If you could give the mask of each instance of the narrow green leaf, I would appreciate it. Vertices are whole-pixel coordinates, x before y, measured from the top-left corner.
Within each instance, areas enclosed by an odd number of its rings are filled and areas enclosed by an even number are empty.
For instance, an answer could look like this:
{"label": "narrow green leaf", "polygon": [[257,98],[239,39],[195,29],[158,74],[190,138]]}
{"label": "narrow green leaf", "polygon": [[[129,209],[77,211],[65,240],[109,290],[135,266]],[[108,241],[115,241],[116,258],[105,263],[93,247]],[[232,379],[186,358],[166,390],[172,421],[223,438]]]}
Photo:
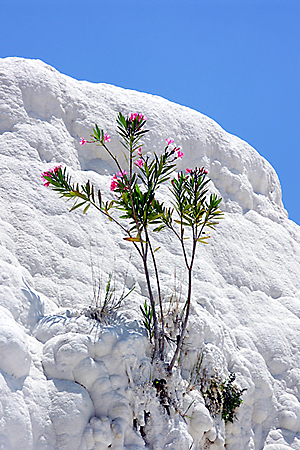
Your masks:
{"label": "narrow green leaf", "polygon": [[83,214],[85,214],[90,206],[90,204],[89,202],[85,208],[84,207]]}
{"label": "narrow green leaf", "polygon": [[82,203],[75,204],[70,210],[70,212],[74,211],[76,209],[84,205],[86,202],[80,202]]}
{"label": "narrow green leaf", "polygon": [[153,228],[153,232],[159,232],[164,228],[165,228],[166,225],[165,224],[161,224],[160,226],[154,229]]}
{"label": "narrow green leaf", "polygon": [[201,243],[207,244],[209,243],[205,241],[210,238],[210,236],[206,236],[204,237],[198,238],[197,241]]}
{"label": "narrow green leaf", "polygon": [[127,237],[122,239],[124,239],[124,240],[132,242],[140,242],[140,241],[139,237]]}

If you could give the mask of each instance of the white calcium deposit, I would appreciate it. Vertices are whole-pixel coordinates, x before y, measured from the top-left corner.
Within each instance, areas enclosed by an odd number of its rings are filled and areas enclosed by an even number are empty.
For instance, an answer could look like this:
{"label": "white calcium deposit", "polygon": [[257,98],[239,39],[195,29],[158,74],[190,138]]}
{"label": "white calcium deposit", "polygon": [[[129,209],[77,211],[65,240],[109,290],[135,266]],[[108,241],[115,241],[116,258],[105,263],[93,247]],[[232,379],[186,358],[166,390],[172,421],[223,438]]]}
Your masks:
{"label": "white calcium deposit", "polygon": [[[277,175],[269,163],[244,141],[227,133],[212,120],[197,112],[155,96],[106,85],[73,80],[40,61],[6,57],[0,60],[0,394],[0,450],[277,450],[300,450],[300,227],[289,220],[281,201],[281,190]],[[175,370],[168,380],[169,397],[173,399],[169,414],[158,398],[152,380],[164,372],[151,364],[151,349],[143,326],[139,307],[145,302],[147,292],[140,259],[130,242],[124,241],[121,230],[95,210],[68,212],[71,205],[42,183],[41,173],[59,164],[66,165],[75,182],[92,181],[108,199],[114,195],[109,190],[111,176],[115,170],[104,151],[95,145],[80,146],[80,137],[87,139],[95,122],[113,137],[109,147],[122,160],[122,148],[119,144],[115,120],[119,110],[124,114],[135,112],[146,114],[149,131],[144,140],[146,151],[162,152],[166,138],[172,138],[185,154],[177,169],[205,166],[213,182],[211,189],[223,197],[222,208],[226,216],[212,233],[208,245],[199,247],[195,264],[192,308],[181,371]],[[235,421],[225,425],[220,416],[212,417],[197,386],[190,390],[188,384],[199,354],[203,355],[203,366],[207,373],[218,373],[223,380],[231,372],[235,372],[237,385],[246,390]],[[178,242],[167,232],[160,232],[154,240],[161,248],[157,255],[166,307],[176,289],[178,302],[184,303],[186,288],[186,274]],[[117,294],[137,286],[117,314],[100,323],[79,313],[94,303],[91,266],[99,278],[103,292],[110,272]],[[168,200],[168,189],[163,185],[160,195]]]}

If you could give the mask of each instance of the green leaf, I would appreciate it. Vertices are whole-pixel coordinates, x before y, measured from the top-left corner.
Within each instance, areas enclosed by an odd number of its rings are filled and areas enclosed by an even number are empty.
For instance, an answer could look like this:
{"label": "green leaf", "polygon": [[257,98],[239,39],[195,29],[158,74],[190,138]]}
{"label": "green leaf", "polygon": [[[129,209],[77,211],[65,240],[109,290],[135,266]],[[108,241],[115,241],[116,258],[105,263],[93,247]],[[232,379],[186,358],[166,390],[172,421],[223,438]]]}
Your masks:
{"label": "green leaf", "polygon": [[209,243],[205,241],[211,237],[209,236],[203,236],[205,237],[201,237],[196,240],[201,243],[207,244]]}
{"label": "green leaf", "polygon": [[152,230],[155,232],[159,232],[164,228],[165,228],[166,225],[165,224],[161,224],[160,226]]}
{"label": "green leaf", "polygon": [[124,240],[132,242],[140,242],[140,238],[138,237],[127,237],[122,239],[124,239]]}
{"label": "green leaf", "polygon": [[80,202],[82,203],[75,204],[70,210],[70,212],[74,211],[76,209],[84,205],[86,202]]}
{"label": "green leaf", "polygon": [[83,214],[85,214],[90,206],[90,204],[89,202],[85,208],[84,207]]}

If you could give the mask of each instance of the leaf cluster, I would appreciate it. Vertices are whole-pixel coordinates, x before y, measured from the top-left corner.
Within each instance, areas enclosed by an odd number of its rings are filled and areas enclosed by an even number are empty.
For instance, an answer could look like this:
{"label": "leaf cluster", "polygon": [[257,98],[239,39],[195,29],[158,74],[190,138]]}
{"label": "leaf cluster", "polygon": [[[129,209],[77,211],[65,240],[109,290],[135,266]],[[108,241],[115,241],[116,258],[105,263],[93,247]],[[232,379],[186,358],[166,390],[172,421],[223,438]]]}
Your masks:
{"label": "leaf cluster", "polygon": [[124,301],[131,293],[135,289],[135,285],[125,294],[123,291],[119,298],[115,295],[115,287],[112,287],[111,282],[112,278],[112,274],[110,274],[106,285],[105,292],[105,297],[103,303],[95,307],[90,307],[84,311],[85,315],[100,322],[111,316],[119,310],[122,305]]}
{"label": "leaf cluster", "polygon": [[[207,197],[208,190],[207,186],[210,181],[203,169],[196,168],[187,174],[179,173],[177,178],[172,179],[172,186],[170,189],[173,195],[173,205],[179,218],[175,222],[180,225],[182,237],[184,233],[184,227],[188,227],[192,229],[194,239],[205,244],[209,236],[201,236],[205,226],[214,229],[214,225],[218,223],[218,219],[222,218],[223,213],[218,209],[223,198],[217,198],[216,194],[211,194],[208,202]],[[172,224],[170,213],[166,218],[166,222],[170,227]]]}
{"label": "leaf cluster", "polygon": [[142,231],[147,231],[149,225],[162,225],[161,219],[164,214],[164,208],[163,203],[158,201],[155,197],[156,191],[162,183],[168,180],[176,165],[174,163],[174,153],[166,148],[163,154],[159,156],[155,155],[151,162],[148,157],[141,168],[138,175],[133,174],[131,180],[125,175],[118,181],[118,185],[115,192],[119,194],[118,199],[114,202],[118,209],[125,212],[120,218],[125,219],[129,219],[131,226],[130,231],[137,230],[137,226]]}
{"label": "leaf cluster", "polygon": [[95,126],[92,131],[91,136],[92,137],[94,141],[98,142],[103,145],[104,143],[105,134],[103,130],[99,128],[99,127],[96,123]]}
{"label": "leaf cluster", "polygon": [[96,189],[88,180],[86,184],[81,185],[72,183],[71,176],[66,171],[66,167],[62,170],[60,167],[54,172],[44,176],[45,180],[48,181],[52,189],[60,194],[60,197],[65,197],[67,201],[72,200],[75,202],[70,210],[70,212],[78,208],[83,207],[83,213],[85,214],[90,206],[92,204],[105,213],[113,206],[113,202],[102,203],[102,198],[101,191]]}
{"label": "leaf cluster", "polygon": [[237,418],[235,414],[236,409],[243,403],[242,396],[243,392],[246,391],[246,388],[242,389],[238,388],[234,383],[236,376],[234,373],[230,373],[229,378],[224,381],[221,385],[221,390],[223,403],[222,404],[222,413],[221,417],[227,422],[232,422]]}
{"label": "leaf cluster", "polygon": [[237,408],[243,403],[242,396],[243,392],[247,389],[240,389],[234,382],[237,376],[233,373],[230,373],[229,377],[222,382],[219,377],[216,376],[212,377],[207,388],[203,390],[204,382],[201,389],[206,405],[213,417],[220,414],[225,423],[229,422],[233,423],[234,419],[238,420],[235,413]]}
{"label": "leaf cluster", "polygon": [[146,121],[141,114],[137,114],[135,118],[125,117],[119,112],[117,119],[117,130],[122,139],[121,144],[131,153],[135,151],[139,146],[139,140],[150,130],[144,130],[143,128],[146,123]]}
{"label": "leaf cluster", "polygon": [[144,305],[139,307],[141,311],[143,318],[143,323],[149,335],[150,342],[152,341],[153,335],[153,307],[152,309],[151,305],[148,305],[146,300],[145,299]]}

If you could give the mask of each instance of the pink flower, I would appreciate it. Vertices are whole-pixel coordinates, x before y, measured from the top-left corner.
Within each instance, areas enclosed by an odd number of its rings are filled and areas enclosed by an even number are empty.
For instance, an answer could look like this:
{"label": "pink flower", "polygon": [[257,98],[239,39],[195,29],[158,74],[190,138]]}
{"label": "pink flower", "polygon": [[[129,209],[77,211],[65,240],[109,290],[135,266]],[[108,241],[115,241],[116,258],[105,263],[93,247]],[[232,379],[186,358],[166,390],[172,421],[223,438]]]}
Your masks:
{"label": "pink flower", "polygon": [[56,166],[48,171],[41,174],[41,179],[43,180],[45,188],[46,187],[48,187],[50,183],[50,182],[45,179],[44,176],[51,177],[52,177],[53,174],[57,174],[58,171],[61,166],[60,164],[60,166]]}
{"label": "pink flower", "polygon": [[204,174],[208,174],[208,172],[203,166],[200,170],[201,174],[203,175]]}
{"label": "pink flower", "polygon": [[138,117],[140,121],[143,120],[147,120],[147,117],[141,114],[140,113]]}
{"label": "pink flower", "polygon": [[186,173],[191,173],[192,171],[192,169],[187,168],[186,171]]}
{"label": "pink flower", "polygon": [[177,157],[181,159],[183,159],[181,158],[185,155],[184,154],[182,151],[178,150]]}
{"label": "pink flower", "polygon": [[121,171],[113,175],[112,179],[111,180],[110,190],[113,191],[118,187],[118,178],[123,178],[125,174],[126,175],[127,175],[127,171],[123,170],[122,169],[122,173]]}
{"label": "pink flower", "polygon": [[85,145],[86,142],[84,138],[80,138],[80,143],[81,145]]}
{"label": "pink flower", "polygon": [[44,175],[48,176],[48,173],[43,173],[41,176],[41,178],[43,181],[45,187],[48,187],[50,183],[48,182],[50,181],[46,181],[46,178],[45,180]]}
{"label": "pink flower", "polygon": [[111,180],[110,190],[113,191],[117,188],[118,184],[118,182],[114,179]]}
{"label": "pink flower", "polygon": [[142,167],[144,163],[142,159],[140,159],[135,162],[135,163],[138,167]]}
{"label": "pink flower", "polygon": [[129,117],[131,121],[133,121],[137,119],[137,117],[139,121],[143,120],[147,120],[147,117],[141,114],[134,113],[134,114],[132,113],[127,115],[129,116]]}
{"label": "pink flower", "polygon": [[141,146],[137,151],[139,156],[141,156]]}
{"label": "pink flower", "polygon": [[136,119],[137,115],[138,114],[135,114],[131,113],[130,116],[130,120],[132,121]]}
{"label": "pink flower", "polygon": [[174,141],[175,140],[166,138],[165,141],[166,139],[168,147],[171,143],[174,143]]}
{"label": "pink flower", "polygon": [[110,142],[111,138],[111,136],[106,134],[105,132],[104,137],[104,142]]}

